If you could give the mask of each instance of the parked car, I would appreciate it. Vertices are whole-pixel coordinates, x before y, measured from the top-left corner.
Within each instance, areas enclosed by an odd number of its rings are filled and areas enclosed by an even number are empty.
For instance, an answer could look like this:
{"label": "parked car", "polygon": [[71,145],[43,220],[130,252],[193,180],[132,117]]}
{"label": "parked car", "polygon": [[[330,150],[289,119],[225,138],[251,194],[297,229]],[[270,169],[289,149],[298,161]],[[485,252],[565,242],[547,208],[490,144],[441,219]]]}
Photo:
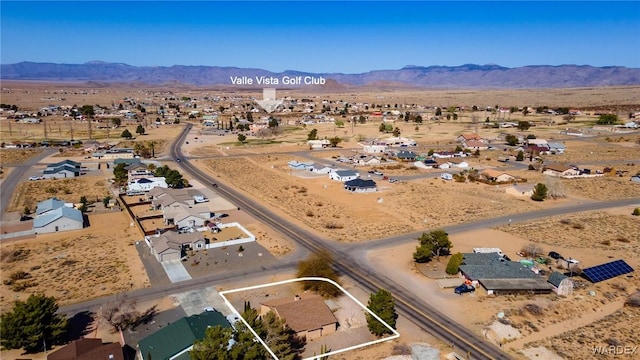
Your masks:
{"label": "parked car", "polygon": [[370,174],[374,174],[375,172],[375,170],[369,170],[368,173]]}
{"label": "parked car", "polygon": [[212,307],[205,307],[203,310],[206,312],[216,312],[216,309]]}
{"label": "parked car", "polygon": [[29,179],[30,181],[34,181],[41,180],[41,177],[37,176],[33,176],[29,177]]}
{"label": "parked car", "polygon": [[578,260],[570,258],[566,259],[567,263],[575,264],[579,264],[580,262]]}
{"label": "parked car", "polygon": [[224,218],[230,216],[226,213],[219,213],[221,214],[216,214],[216,216],[214,217],[221,219],[219,218]]}
{"label": "parked car", "polygon": [[389,181],[390,183],[394,183],[398,181],[398,179],[396,178],[390,178]]}
{"label": "parked car", "polygon": [[470,293],[475,291],[475,287],[471,285],[467,284],[462,284],[454,289],[454,293],[462,295],[464,293]]}
{"label": "parked car", "polygon": [[441,179],[446,180],[453,180],[453,176],[451,174],[447,173],[444,173],[440,175]]}
{"label": "parked car", "polygon": [[564,260],[564,257],[558,253],[554,251],[552,251],[548,253],[548,256],[553,259],[558,260]]}
{"label": "parked car", "polygon": [[373,172],[375,175],[383,176],[384,174],[381,172],[377,170]]}

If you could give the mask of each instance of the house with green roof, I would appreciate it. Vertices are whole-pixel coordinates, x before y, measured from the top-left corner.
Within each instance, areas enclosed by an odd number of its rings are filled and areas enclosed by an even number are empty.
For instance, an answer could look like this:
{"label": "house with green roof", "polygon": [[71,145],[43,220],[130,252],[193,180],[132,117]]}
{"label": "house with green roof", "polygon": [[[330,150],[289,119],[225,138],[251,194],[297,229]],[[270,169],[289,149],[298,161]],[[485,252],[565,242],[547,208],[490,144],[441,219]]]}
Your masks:
{"label": "house with green roof", "polygon": [[225,317],[220,312],[214,311],[206,311],[202,313],[183,318],[175,322],[140,340],[137,346],[137,360],[175,360],[190,359],[189,353],[195,341],[204,339],[207,327],[213,327],[218,325],[225,328],[231,326]]}

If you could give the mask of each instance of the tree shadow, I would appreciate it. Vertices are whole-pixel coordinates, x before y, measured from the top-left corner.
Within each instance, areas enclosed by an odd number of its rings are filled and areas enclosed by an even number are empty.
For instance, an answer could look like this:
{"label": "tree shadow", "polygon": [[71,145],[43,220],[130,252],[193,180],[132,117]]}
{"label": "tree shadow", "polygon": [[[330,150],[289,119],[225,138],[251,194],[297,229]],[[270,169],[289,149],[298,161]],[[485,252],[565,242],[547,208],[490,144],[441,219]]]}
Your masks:
{"label": "tree shadow", "polygon": [[83,311],[76,314],[68,320],[69,325],[67,333],[67,337],[68,341],[76,340],[86,336],[91,332],[91,325],[96,321],[95,313],[88,311]]}

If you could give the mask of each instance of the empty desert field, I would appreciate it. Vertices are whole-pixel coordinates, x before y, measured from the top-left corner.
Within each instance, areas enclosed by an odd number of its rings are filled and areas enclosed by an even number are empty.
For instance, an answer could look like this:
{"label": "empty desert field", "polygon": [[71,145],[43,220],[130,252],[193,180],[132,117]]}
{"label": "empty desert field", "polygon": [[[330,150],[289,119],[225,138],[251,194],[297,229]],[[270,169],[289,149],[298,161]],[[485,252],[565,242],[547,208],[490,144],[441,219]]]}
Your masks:
{"label": "empty desert field", "polygon": [[[14,300],[25,300],[30,294],[39,292],[57,298],[60,305],[75,303],[106,295],[147,287],[149,283],[144,267],[138,256],[135,243],[143,238],[137,227],[130,226],[131,221],[125,211],[112,213],[89,215],[90,226],[81,230],[48,234],[40,234],[35,237],[24,240],[3,240],[1,269],[4,281],[1,300],[3,309]],[[7,284],[8,279],[17,278],[11,283]]]}

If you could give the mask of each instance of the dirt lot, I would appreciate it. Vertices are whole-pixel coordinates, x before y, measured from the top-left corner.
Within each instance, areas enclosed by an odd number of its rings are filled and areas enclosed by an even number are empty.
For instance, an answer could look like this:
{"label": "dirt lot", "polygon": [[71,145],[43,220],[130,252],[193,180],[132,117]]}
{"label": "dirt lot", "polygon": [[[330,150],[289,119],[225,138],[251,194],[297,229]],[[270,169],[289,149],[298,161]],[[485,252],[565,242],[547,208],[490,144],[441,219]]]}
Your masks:
{"label": "dirt lot", "polygon": [[18,299],[25,300],[31,293],[42,292],[49,296],[55,296],[61,305],[75,303],[109,294],[150,286],[145,271],[134,246],[135,241],[141,240],[142,236],[136,227],[131,227],[128,215],[123,211],[114,213],[89,215],[90,227],[81,230],[51,234],[41,234],[28,240],[3,241],[1,268],[4,280],[10,279],[12,275],[22,271],[28,274],[26,278],[15,281],[15,285],[3,285],[2,304],[4,309],[11,301]]}
{"label": "dirt lot", "polygon": [[0,166],[8,166],[21,164],[30,158],[37,155],[37,154],[41,153],[41,150],[33,149],[0,149]]}
{"label": "dirt lot", "polygon": [[77,178],[42,180],[25,182],[20,184],[14,193],[7,211],[22,211],[27,206],[34,212],[36,208],[37,202],[45,200],[52,197],[56,197],[67,202],[78,203],[83,195],[91,202],[96,201],[101,202],[104,197],[110,194],[104,177],[100,176],[82,176]]}

